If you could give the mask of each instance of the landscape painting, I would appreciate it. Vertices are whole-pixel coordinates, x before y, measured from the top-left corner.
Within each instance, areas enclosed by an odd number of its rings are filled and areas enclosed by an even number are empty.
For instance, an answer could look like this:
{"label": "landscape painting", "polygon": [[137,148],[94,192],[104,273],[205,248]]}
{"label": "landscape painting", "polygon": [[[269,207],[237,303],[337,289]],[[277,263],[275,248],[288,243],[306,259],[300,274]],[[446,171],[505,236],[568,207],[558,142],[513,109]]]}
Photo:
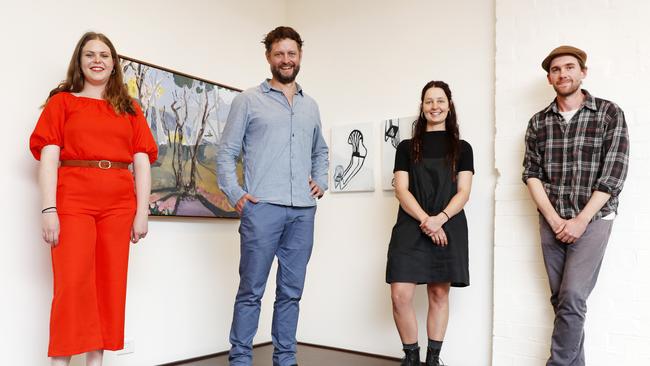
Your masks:
{"label": "landscape painting", "polygon": [[[218,187],[216,173],[217,146],[224,128],[231,104],[233,99],[241,90],[198,78],[126,57],[120,56],[124,79],[131,96],[138,100],[158,146],[159,152],[158,160],[152,165],[152,192],[150,200],[150,214],[157,216],[217,217],[236,218],[237,214]],[[241,178],[241,163],[238,170]]]}

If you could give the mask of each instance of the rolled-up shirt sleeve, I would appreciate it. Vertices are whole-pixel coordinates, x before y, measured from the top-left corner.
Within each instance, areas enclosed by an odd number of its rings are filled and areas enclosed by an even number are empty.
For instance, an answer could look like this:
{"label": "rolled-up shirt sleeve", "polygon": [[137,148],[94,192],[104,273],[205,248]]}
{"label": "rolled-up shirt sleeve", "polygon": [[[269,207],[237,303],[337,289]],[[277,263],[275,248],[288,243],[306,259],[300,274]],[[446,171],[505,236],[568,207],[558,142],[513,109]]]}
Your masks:
{"label": "rolled-up shirt sleeve", "polygon": [[328,147],[322,134],[322,127],[320,119],[320,112],[318,112],[318,121],[314,133],[312,147],[312,164],[311,177],[324,192],[328,189],[328,169],[329,165],[328,154]]}
{"label": "rolled-up shirt sleeve", "polygon": [[594,189],[600,191],[610,194],[615,197],[621,192],[627,173],[629,162],[629,140],[628,131],[623,111],[616,104],[611,104],[606,113],[606,119],[607,123],[602,146],[604,155],[602,159],[601,176],[596,180]]}
{"label": "rolled-up shirt sleeve", "polygon": [[219,144],[216,161],[217,167],[217,179],[219,187],[226,196],[233,208],[237,202],[246,192],[240,185],[238,181],[236,169],[236,163],[242,148],[244,135],[247,127],[248,115],[248,100],[244,94],[240,94],[234,98]]}
{"label": "rolled-up shirt sleeve", "polygon": [[538,150],[537,143],[537,122],[534,117],[530,119],[525,136],[525,153],[523,163],[524,171],[523,169],[522,179],[525,184],[529,178],[534,178],[543,179],[542,157]]}

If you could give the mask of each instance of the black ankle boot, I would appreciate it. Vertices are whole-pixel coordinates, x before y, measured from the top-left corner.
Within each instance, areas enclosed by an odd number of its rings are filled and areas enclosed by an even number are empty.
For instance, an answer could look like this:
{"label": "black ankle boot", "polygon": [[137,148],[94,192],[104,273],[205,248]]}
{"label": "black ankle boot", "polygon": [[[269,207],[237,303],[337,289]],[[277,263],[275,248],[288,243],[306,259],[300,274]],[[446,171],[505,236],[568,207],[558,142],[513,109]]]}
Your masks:
{"label": "black ankle boot", "polygon": [[432,349],[431,348],[427,348],[426,360],[425,365],[428,366],[444,366],[440,361],[439,356],[435,355]]}
{"label": "black ankle boot", "polygon": [[419,346],[418,348],[411,350],[404,350],[405,355],[403,359],[402,360],[401,366],[420,366],[420,357],[419,350],[420,352]]}

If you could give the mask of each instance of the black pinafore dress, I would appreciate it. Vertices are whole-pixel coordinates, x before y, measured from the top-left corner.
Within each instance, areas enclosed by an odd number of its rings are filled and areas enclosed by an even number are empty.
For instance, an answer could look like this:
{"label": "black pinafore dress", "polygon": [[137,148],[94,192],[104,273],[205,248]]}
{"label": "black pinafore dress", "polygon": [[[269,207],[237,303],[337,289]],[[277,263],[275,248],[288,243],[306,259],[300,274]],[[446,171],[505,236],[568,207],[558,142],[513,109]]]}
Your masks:
{"label": "black pinafore dress", "polygon": [[[450,283],[454,287],[464,287],[469,285],[468,254],[468,232],[466,216],[462,210],[443,225],[449,244],[444,247],[435,244],[430,237],[423,233],[419,226],[419,222],[403,210],[400,205],[396,224],[393,229],[389,246],[386,275],[386,283],[403,282],[420,284],[431,283]],[[457,192],[456,183],[452,178],[449,165],[444,157],[432,158],[424,157],[420,163],[409,165],[409,190],[423,209],[430,215],[435,215],[441,212]]]}

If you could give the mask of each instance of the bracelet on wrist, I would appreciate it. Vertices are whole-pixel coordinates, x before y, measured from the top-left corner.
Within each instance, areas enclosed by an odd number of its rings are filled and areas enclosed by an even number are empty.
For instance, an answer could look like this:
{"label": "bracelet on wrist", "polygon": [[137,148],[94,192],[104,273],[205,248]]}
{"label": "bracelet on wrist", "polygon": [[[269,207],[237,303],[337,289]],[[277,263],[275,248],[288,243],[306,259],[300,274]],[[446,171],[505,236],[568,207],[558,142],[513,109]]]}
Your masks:
{"label": "bracelet on wrist", "polygon": [[451,220],[450,219],[449,215],[443,210],[440,212],[445,215],[447,217],[447,221]]}
{"label": "bracelet on wrist", "polygon": [[49,206],[51,207],[44,208],[42,211],[42,213],[45,213],[56,212],[57,210],[56,206]]}

